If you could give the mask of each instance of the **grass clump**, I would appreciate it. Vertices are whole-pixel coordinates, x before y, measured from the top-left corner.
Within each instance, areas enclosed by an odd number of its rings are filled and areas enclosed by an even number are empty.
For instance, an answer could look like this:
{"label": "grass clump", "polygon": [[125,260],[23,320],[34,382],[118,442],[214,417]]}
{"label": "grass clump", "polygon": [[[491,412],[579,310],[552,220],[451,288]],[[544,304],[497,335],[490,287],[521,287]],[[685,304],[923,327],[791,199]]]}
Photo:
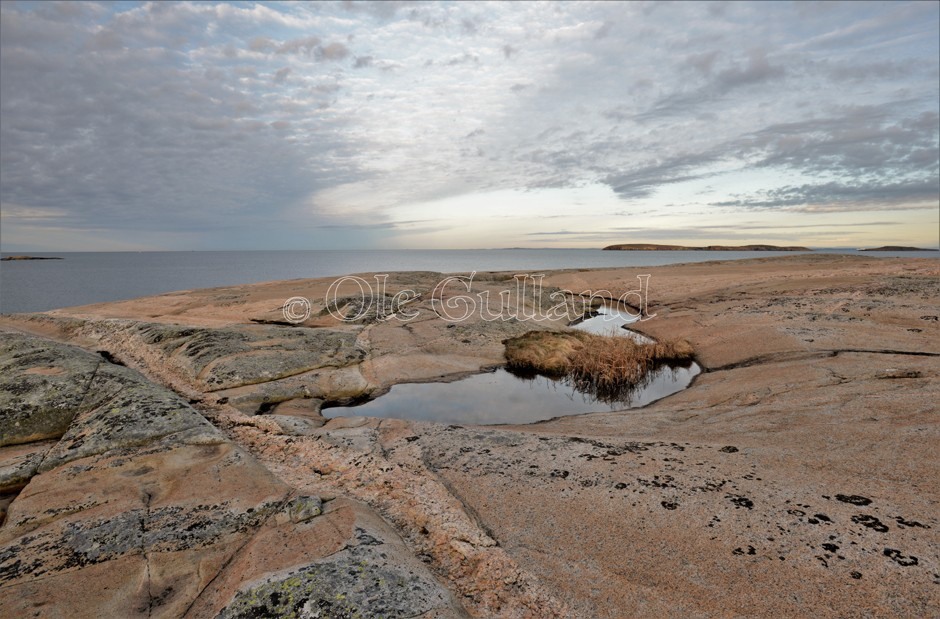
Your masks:
{"label": "grass clump", "polygon": [[624,399],[656,368],[668,364],[688,364],[693,360],[694,352],[690,344],[683,340],[671,340],[649,343],[638,343],[630,337],[605,336],[576,331],[563,333],[544,331],[536,331],[505,341],[505,354],[508,369],[524,375],[540,374],[556,378],[566,378],[580,391],[592,393],[601,400],[612,401]]}

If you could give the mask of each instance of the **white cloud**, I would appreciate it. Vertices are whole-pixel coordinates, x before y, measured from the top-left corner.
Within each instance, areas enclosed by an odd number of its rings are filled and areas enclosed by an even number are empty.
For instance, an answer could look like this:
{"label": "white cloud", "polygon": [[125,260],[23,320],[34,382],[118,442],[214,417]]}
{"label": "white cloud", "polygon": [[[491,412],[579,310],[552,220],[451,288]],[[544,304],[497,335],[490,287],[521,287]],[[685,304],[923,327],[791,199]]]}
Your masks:
{"label": "white cloud", "polygon": [[[208,246],[281,245],[288,236],[296,242],[354,244],[362,225],[411,219],[404,214],[431,203],[439,225],[424,226],[415,243],[457,242],[434,229],[460,224],[478,247],[491,232],[486,199],[550,187],[575,205],[584,187],[604,185],[623,210],[678,212],[671,199],[726,219],[734,209],[789,209],[793,218],[823,211],[860,212],[883,206],[903,212],[929,201],[938,182],[938,9],[935,3],[856,3],[815,7],[766,3],[640,5],[636,3],[376,3],[337,4],[93,3],[2,5],[0,75],[3,213],[57,213],[76,231],[184,233]],[[501,209],[536,220],[540,207],[528,200],[500,200]],[[361,226],[327,237],[309,231],[337,222]],[[383,229],[400,244],[400,229],[373,227],[367,242],[381,243]],[[756,186],[735,186],[742,177]]]}

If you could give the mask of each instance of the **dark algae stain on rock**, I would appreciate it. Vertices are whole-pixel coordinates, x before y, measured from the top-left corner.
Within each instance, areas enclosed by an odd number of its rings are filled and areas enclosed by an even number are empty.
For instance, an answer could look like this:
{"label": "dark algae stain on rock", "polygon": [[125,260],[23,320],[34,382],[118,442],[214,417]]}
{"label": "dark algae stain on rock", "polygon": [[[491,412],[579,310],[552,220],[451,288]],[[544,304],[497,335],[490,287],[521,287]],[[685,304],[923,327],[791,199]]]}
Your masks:
{"label": "dark algae stain on rock", "polygon": [[918,558],[913,556],[906,556],[902,554],[900,550],[888,548],[884,548],[883,555],[889,558],[899,565],[905,567],[914,566],[918,565]]}
{"label": "dark algae stain on rock", "polygon": [[737,508],[741,508],[752,509],[754,505],[752,500],[744,496],[738,495],[730,494],[726,496],[735,506]]}
{"label": "dark algae stain on rock", "polygon": [[930,529],[931,527],[916,521],[911,520],[907,520],[900,516],[896,516],[895,520],[901,528],[907,527],[912,528],[916,527],[917,528]]}
{"label": "dark algae stain on rock", "polygon": [[852,522],[865,526],[879,532],[885,533],[889,531],[889,528],[885,525],[875,516],[863,514],[859,514],[851,517]]}
{"label": "dark algae stain on rock", "polygon": [[854,495],[836,494],[835,497],[838,501],[858,506],[866,506],[871,504],[872,500],[864,496]]}

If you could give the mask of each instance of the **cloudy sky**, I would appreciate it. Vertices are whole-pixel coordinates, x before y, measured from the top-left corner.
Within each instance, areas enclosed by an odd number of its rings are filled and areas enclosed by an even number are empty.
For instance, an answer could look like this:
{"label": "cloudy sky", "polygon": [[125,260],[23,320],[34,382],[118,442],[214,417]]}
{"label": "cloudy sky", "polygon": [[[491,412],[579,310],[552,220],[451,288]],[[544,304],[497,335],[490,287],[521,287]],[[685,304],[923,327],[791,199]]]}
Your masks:
{"label": "cloudy sky", "polygon": [[37,250],[597,247],[616,242],[796,243],[819,247],[885,244],[938,245],[940,96],[940,2],[754,3],[551,2],[83,3],[2,2],[0,19],[0,241],[5,252]]}

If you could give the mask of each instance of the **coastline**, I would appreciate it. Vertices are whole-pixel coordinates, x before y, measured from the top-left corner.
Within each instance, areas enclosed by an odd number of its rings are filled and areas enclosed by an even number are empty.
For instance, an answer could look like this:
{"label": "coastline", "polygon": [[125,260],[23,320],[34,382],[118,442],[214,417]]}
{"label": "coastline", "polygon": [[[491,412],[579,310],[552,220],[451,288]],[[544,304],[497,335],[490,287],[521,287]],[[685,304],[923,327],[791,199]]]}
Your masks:
{"label": "coastline", "polygon": [[[387,293],[415,290],[419,317],[409,322],[365,314],[360,322],[340,322],[324,310],[332,278],[275,282],[190,291],[0,319],[0,329],[49,338],[109,355],[183,397],[221,433],[215,440],[258,464],[248,475],[252,480],[276,479],[282,492],[333,499],[356,517],[331,515],[332,522],[369,521],[386,541],[401,535],[398,564],[427,563],[442,580],[441,616],[460,616],[458,600],[474,616],[616,616],[625,609],[634,615],[803,614],[836,616],[846,608],[867,608],[876,615],[925,615],[938,605],[940,468],[934,456],[940,430],[931,402],[940,401],[937,261],[814,254],[665,266],[552,271],[543,279],[547,289],[630,291],[638,287],[636,275],[649,274],[649,319],[632,328],[651,337],[682,337],[690,342],[704,371],[687,390],[628,413],[594,413],[517,426],[472,427],[394,420],[319,417],[317,401],[353,398],[403,382],[443,380],[501,363],[504,339],[531,329],[562,329],[563,321],[442,321],[431,313],[431,293],[444,276],[437,273],[393,273]],[[10,544],[67,522],[81,527],[82,514],[43,520],[38,529],[18,522],[55,507],[30,488],[61,489],[65,466],[36,474],[12,503],[0,542]],[[249,583],[303,563],[294,553],[273,550],[262,567],[226,573],[208,598],[193,597],[190,607],[218,613]],[[121,555],[90,567],[57,571],[53,581],[75,587],[103,575],[121,582]],[[311,316],[300,329],[277,325],[283,303],[292,296],[310,300]],[[110,450],[80,457],[108,487],[135,494],[149,482],[120,482],[97,469]],[[475,280],[473,294],[488,291],[496,299],[512,274],[488,273]],[[54,603],[57,593],[27,573],[12,580],[6,590],[27,587]],[[203,487],[220,504],[232,498],[236,485]],[[183,544],[175,568],[185,573],[188,553],[206,552],[205,546]],[[184,512],[206,501],[204,496],[173,499]],[[20,558],[51,562],[54,555],[24,550]],[[287,521],[281,535],[295,534],[308,524]],[[286,344],[288,333],[307,333],[300,346]],[[274,402],[266,415],[255,414],[261,405]],[[25,611],[10,595],[1,602]],[[56,443],[36,447],[43,454]]]}

